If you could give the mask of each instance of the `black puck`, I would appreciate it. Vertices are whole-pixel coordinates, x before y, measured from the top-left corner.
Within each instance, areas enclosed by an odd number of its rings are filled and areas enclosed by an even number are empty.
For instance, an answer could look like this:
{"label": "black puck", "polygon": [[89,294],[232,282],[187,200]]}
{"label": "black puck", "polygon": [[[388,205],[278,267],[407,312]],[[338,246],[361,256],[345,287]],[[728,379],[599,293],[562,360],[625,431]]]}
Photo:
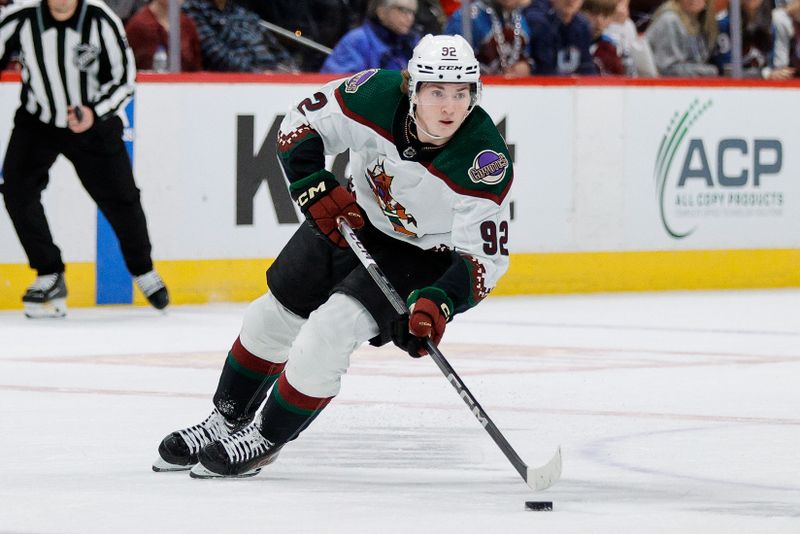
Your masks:
{"label": "black puck", "polygon": [[525,511],[553,511],[553,501],[525,501]]}

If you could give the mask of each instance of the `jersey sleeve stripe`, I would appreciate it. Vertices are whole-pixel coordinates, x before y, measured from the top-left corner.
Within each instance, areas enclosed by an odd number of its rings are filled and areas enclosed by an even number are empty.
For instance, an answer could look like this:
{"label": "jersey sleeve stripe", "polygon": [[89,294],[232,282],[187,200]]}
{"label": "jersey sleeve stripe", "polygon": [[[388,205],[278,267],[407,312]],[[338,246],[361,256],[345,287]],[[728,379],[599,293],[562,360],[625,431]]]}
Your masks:
{"label": "jersey sleeve stripe", "polygon": [[133,84],[135,80],[135,68],[132,64],[132,53],[124,37],[124,33],[120,33],[121,24],[107,13],[105,8],[98,8],[96,13],[101,37],[112,61],[112,79],[102,87],[94,103],[95,110],[98,116],[103,116],[110,113],[115,113],[133,94]]}
{"label": "jersey sleeve stripe", "polygon": [[2,60],[6,50],[6,44],[15,34],[19,30],[21,22],[24,19],[21,17],[10,17],[0,21],[0,60]]}

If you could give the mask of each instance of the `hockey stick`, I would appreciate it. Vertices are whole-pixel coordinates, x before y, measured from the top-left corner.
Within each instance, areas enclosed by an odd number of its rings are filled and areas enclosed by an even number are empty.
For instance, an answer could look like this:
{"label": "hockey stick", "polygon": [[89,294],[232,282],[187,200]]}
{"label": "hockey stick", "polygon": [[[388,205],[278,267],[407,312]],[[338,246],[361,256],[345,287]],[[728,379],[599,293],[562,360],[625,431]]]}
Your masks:
{"label": "hockey stick", "polygon": [[[560,479],[562,465],[560,446],[550,461],[539,467],[529,467],[519,456],[468,389],[456,372],[432,341],[428,340],[425,348],[442,373],[460,396],[481,425],[485,429],[526,483],[534,490],[545,490]],[[344,218],[340,217],[337,221],[342,234],[357,257],[392,305],[398,314],[405,314],[409,311],[405,301],[399,295]]]}

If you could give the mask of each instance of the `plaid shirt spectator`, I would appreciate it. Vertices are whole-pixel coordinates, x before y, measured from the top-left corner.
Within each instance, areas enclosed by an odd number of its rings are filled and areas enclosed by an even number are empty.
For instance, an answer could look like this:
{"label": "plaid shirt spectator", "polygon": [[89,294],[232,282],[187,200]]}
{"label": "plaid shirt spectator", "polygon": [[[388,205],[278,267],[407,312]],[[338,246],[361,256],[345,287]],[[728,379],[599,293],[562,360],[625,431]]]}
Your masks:
{"label": "plaid shirt spectator", "polygon": [[[286,50],[259,24],[260,20],[256,14],[243,8],[229,0],[187,0],[181,8],[194,20],[200,40],[204,69],[214,71],[239,72],[259,72],[271,70],[294,70],[294,64]],[[225,4],[221,9],[217,4]]]}

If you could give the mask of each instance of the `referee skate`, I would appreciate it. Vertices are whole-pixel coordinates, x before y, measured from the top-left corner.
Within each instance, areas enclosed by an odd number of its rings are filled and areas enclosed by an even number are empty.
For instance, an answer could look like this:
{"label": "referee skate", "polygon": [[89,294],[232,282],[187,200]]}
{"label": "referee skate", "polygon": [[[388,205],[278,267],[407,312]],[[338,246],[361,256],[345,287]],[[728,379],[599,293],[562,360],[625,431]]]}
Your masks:
{"label": "referee skate", "polygon": [[22,298],[25,316],[29,318],[58,318],[66,316],[67,310],[66,300],[67,290],[62,272],[48,275],[38,276],[34,283],[28,288]]}

